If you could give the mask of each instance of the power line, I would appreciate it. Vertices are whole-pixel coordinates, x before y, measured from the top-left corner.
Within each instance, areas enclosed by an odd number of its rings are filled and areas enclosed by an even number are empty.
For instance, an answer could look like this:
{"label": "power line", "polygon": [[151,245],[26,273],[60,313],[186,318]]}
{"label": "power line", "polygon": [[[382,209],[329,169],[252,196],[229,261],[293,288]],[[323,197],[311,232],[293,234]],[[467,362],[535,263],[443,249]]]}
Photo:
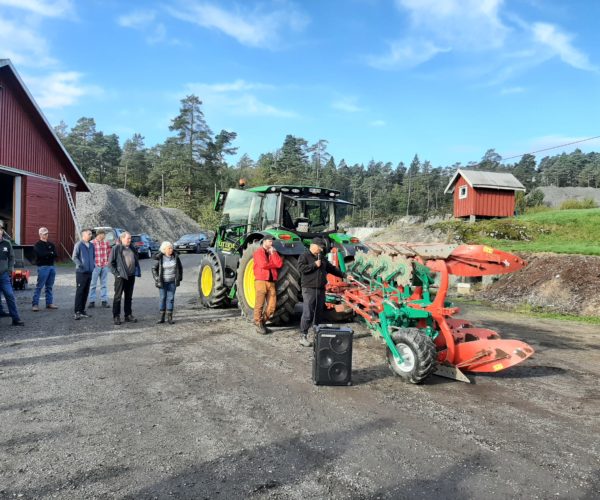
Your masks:
{"label": "power line", "polygon": [[600,138],[600,135],[596,136],[567,143],[534,151],[527,153],[525,153],[508,157],[502,157],[500,161],[504,161],[512,159],[519,158],[527,154],[534,154],[547,151],[564,147],[580,143],[589,141]]}

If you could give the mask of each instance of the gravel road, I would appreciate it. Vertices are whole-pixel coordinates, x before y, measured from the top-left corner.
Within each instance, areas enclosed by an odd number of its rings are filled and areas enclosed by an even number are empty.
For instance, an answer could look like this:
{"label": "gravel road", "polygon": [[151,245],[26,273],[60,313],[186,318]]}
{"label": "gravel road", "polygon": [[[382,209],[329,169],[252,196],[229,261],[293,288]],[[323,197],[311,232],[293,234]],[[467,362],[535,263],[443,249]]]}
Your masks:
{"label": "gravel road", "polygon": [[315,387],[310,380],[311,350],[298,345],[296,327],[276,329],[272,335],[261,337],[233,309],[203,310],[194,302],[198,256],[184,256],[185,279],[176,296],[176,325],[155,325],[157,292],[152,283],[148,261],[143,261],[143,278],[135,285],[134,312],[140,323],[113,327],[110,310],[94,309],[90,320],[72,320],[74,275],[70,268],[60,267],[56,289],[58,311],[30,312],[31,291],[18,292],[25,328],[12,328],[4,317],[0,322],[0,498],[279,498],[283,499],[492,498],[546,498],[591,499],[600,497],[600,327],[536,319],[468,305],[463,317],[529,343],[536,349],[536,356],[517,367],[491,376],[479,375],[471,385],[432,376],[422,387],[404,384],[386,368],[383,345],[355,324],[353,387]]}

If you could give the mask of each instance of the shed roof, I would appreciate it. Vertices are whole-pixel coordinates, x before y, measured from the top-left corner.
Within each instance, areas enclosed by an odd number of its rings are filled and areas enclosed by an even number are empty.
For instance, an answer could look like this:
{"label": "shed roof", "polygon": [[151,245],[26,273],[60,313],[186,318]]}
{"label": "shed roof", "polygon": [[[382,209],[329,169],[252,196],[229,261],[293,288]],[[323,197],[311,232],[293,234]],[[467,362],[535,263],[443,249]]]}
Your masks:
{"label": "shed roof", "polygon": [[77,185],[77,191],[91,191],[90,187],[82,174],[56,134],[53,128],[50,124],[38,105],[9,59],[0,59],[0,69],[8,68],[31,103],[34,107],[43,123],[47,128],[51,135],[51,136],[65,156],[68,165],[72,168],[76,175],[81,181],[81,185]]}
{"label": "shed roof", "polygon": [[512,173],[494,172],[472,170],[458,169],[445,189],[444,193],[453,193],[455,184],[461,175],[469,185],[474,188],[496,189],[500,190],[525,191],[526,189],[520,181]]}

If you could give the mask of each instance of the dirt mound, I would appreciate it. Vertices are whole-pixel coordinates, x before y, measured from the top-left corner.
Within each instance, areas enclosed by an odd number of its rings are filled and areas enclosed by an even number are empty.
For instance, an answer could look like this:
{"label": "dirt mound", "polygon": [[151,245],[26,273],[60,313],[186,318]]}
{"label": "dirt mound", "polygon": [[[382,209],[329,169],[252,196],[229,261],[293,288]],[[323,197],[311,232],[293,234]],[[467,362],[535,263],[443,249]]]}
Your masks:
{"label": "dirt mound", "polygon": [[544,194],[544,203],[554,208],[558,208],[564,201],[573,199],[580,200],[587,198],[594,199],[600,206],[600,189],[588,187],[561,187],[548,186],[539,188]]}
{"label": "dirt mound", "polygon": [[352,228],[348,229],[348,233],[365,241],[382,242],[417,242],[434,243],[446,241],[446,235],[440,231],[431,229],[429,225],[435,222],[439,222],[440,219],[428,219],[425,224],[420,217],[404,217],[384,228],[374,228],[370,227],[362,228]]}
{"label": "dirt mound", "polygon": [[159,241],[165,240],[174,241],[184,234],[200,231],[200,227],[196,222],[180,210],[172,208],[162,209],[145,205],[132,194],[124,189],[117,189],[101,184],[90,183],[91,193],[77,193],[77,211],[80,222],[83,227],[107,226],[124,228],[133,233],[147,233]]}
{"label": "dirt mound", "polygon": [[575,255],[537,254],[521,255],[529,264],[519,272],[503,276],[496,282],[485,288],[479,295],[483,299],[499,305],[515,306],[524,304],[559,313],[600,317],[600,257]]}

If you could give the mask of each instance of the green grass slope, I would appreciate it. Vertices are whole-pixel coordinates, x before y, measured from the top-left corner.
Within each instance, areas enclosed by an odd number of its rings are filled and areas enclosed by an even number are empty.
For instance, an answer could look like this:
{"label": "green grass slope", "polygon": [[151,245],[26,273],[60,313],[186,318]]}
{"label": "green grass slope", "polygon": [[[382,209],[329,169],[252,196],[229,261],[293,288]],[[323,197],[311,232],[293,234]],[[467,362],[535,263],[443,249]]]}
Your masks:
{"label": "green grass slope", "polygon": [[435,224],[431,228],[443,230],[448,233],[451,238],[473,244],[485,244],[500,249],[510,251],[567,253],[571,254],[600,255],[600,208],[594,209],[548,210],[527,214],[513,218],[484,220],[471,224],[460,221],[452,221]]}

